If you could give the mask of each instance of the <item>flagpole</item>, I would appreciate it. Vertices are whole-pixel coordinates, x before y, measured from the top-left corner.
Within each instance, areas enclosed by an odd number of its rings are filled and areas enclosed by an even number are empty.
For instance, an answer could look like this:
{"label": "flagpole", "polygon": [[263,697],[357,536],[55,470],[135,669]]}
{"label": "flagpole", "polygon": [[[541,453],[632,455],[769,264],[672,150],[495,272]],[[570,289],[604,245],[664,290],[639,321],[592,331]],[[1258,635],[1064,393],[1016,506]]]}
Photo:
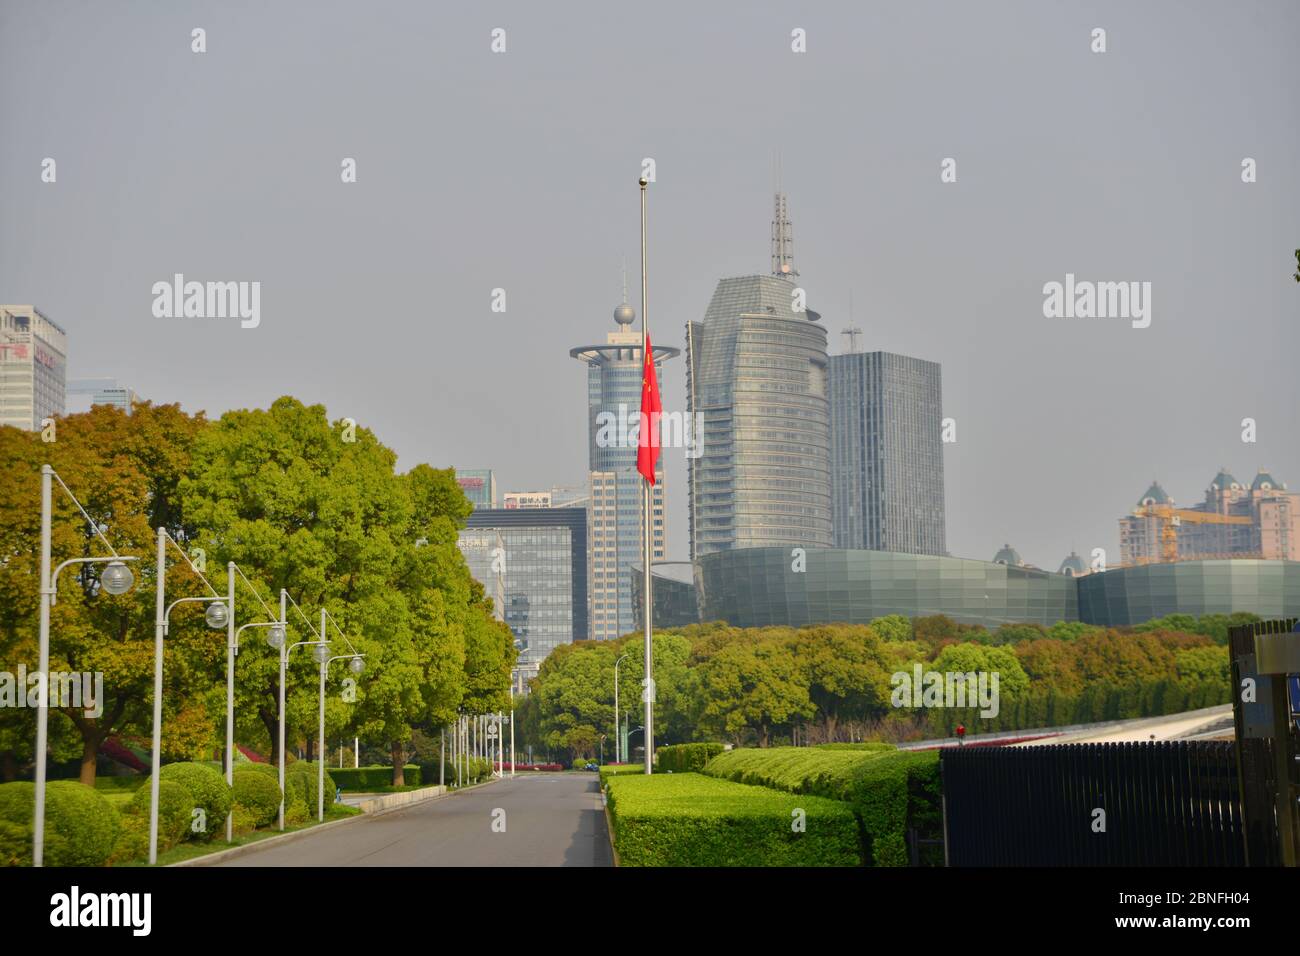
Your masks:
{"label": "flagpole", "polygon": [[[643,516],[644,538],[643,567],[644,671],[645,675],[643,697],[645,709],[644,723],[645,773],[652,774],[654,750],[653,716],[655,693],[652,665],[652,587],[651,564],[653,527],[652,483],[643,476]],[[640,192],[641,222],[641,312],[643,331],[643,367],[648,368],[650,376],[656,374],[652,356],[649,352],[646,225],[647,211],[647,179],[643,177],[639,180]],[[643,420],[640,427],[649,428],[651,423]],[[654,462],[652,457],[651,461],[652,475]],[[643,442],[649,436],[642,436]]]}

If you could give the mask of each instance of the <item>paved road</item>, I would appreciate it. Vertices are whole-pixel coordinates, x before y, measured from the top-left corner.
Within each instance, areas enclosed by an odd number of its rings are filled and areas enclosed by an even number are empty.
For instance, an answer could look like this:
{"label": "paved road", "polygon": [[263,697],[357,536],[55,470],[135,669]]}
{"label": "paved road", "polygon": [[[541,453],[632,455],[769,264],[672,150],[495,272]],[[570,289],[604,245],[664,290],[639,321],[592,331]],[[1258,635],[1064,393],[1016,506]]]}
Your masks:
{"label": "paved road", "polygon": [[[284,866],[612,866],[612,856],[596,774],[528,774],[336,827],[277,846],[241,855],[218,866]],[[493,832],[494,810],[505,810],[505,832]]]}

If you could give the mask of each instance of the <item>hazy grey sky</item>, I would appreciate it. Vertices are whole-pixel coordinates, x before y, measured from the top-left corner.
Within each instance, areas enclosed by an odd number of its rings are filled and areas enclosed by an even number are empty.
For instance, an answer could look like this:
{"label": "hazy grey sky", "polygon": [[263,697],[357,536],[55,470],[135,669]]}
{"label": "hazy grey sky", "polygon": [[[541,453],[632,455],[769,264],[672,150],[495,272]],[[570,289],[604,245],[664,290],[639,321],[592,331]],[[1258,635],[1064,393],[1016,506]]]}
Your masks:
{"label": "hazy grey sky", "polygon": [[[604,338],[621,291],[620,261],[637,264],[639,162],[656,159],[650,221],[650,325],[655,342],[683,346],[685,321],[702,317],[718,277],[767,271],[772,153],[780,150],[802,281],[840,351],[850,297],[863,348],[900,351],[943,363],[945,413],[957,420],[958,443],[946,447],[948,536],[951,553],[988,559],[1005,540],[1052,570],[1070,548],[1118,550],[1116,523],[1155,476],[1180,503],[1197,501],[1220,464],[1248,482],[1259,465],[1300,488],[1297,363],[1300,287],[1290,277],[1300,239],[1299,6],[1296,2],[992,3],[559,3],[80,3],[1,0],[0,22],[0,302],[33,303],[70,332],[69,376],[114,376],[147,397],[217,414],[289,393],[372,427],[403,463],[495,468],[504,491],[585,481],[585,374],[567,349]],[[155,319],[151,286],[179,271],[191,280],[261,281],[261,327],[241,330],[237,320]],[[1088,280],[1152,282],[1152,321],[1043,318],[1043,285],[1069,274]],[[685,466],[678,450],[667,459],[670,556],[686,555]],[[684,406],[682,358],[665,372],[664,409]],[[358,160],[358,183],[340,183],[342,158]],[[1258,443],[1241,443],[1242,418],[1258,419]],[[505,28],[508,53],[489,52],[492,28]],[[958,182],[939,183],[943,158],[956,158]],[[1092,28],[1106,29],[1108,53],[1090,52]],[[1258,182],[1241,183],[1242,158],[1258,161]],[[792,29],[807,30],[807,53],[790,52]],[[191,53],[192,28],[206,29],[207,53]],[[57,183],[40,182],[43,158],[57,160]],[[507,289],[507,313],[490,311],[493,288]]]}

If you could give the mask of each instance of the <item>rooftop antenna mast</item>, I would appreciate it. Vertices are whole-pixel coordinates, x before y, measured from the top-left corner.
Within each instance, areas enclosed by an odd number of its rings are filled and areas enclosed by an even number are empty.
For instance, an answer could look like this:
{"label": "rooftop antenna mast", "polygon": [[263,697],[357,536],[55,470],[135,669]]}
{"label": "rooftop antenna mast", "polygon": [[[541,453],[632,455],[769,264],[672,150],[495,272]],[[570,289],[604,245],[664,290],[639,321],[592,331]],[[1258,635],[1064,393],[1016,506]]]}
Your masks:
{"label": "rooftop antenna mast", "polygon": [[863,330],[853,325],[853,307],[852,292],[850,289],[849,296],[849,326],[841,330],[841,334],[848,340],[848,353],[854,353],[858,352],[857,343],[858,336],[863,334]]}
{"label": "rooftop antenna mast", "polygon": [[794,268],[792,228],[788,218],[787,201],[782,189],[781,155],[777,153],[774,162],[775,198],[771,235],[771,270],[773,275],[784,277],[796,277],[800,273]]}

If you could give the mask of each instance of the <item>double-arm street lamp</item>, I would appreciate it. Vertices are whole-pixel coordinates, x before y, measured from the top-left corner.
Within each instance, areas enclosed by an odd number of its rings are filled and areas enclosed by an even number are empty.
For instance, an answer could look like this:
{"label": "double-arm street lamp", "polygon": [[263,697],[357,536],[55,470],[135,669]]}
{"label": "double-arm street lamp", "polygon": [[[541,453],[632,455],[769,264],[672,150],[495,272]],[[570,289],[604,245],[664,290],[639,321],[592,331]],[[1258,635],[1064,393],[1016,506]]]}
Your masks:
{"label": "double-arm street lamp", "polygon": [[[40,605],[38,667],[39,675],[35,757],[35,796],[33,840],[33,866],[40,867],[43,863],[46,767],[48,725],[50,608],[57,600],[57,576],[65,568],[74,564],[106,564],[98,579],[104,591],[111,595],[121,595],[132,587],[134,576],[125,562],[139,560],[134,556],[119,556],[98,524],[91,519],[79,501],[50,465],[44,464],[41,469],[40,586]],[[63,562],[51,573],[52,527],[52,487],[55,479],[76,506],[95,533],[111,552],[111,556],[70,559]]]}
{"label": "double-arm street lamp", "polygon": [[[319,716],[318,739],[319,763],[318,772],[318,821],[323,821],[324,805],[325,710],[325,691],[328,665],[336,660],[349,660],[348,667],[352,674],[359,675],[364,671],[364,655],[354,653],[329,657],[328,644],[314,647],[313,655],[320,665]],[[322,608],[322,631],[324,630],[325,612]]]}
{"label": "double-arm street lamp", "polygon": [[[278,726],[278,775],[281,797],[278,812],[278,828],[283,832],[285,804],[284,797],[285,773],[285,690],[286,672],[289,655],[293,649],[302,646],[319,646],[328,643],[320,640],[302,641],[289,644],[286,637],[287,621],[286,615],[288,596],[287,591],[282,588],[280,592],[281,615],[280,628],[273,628],[268,632],[267,644],[279,653],[278,706],[279,719]],[[315,636],[309,625],[309,631]]]}
{"label": "double-arm street lamp", "polygon": [[[280,652],[279,689],[279,725],[278,729],[279,777],[281,796],[278,818],[279,829],[284,830],[285,740],[285,686],[288,655],[295,647],[313,646],[313,659],[320,665],[318,765],[318,820],[323,820],[324,798],[324,709],[326,672],[330,661],[350,658],[352,673],[359,675],[364,668],[363,655],[357,652],[342,630],[324,608],[320,608],[320,628],[318,633],[314,630],[299,606],[282,587],[281,592],[281,630],[270,630],[267,640],[269,645]],[[297,642],[290,645],[286,644],[284,628],[287,624],[287,603],[292,604],[315,640]],[[331,624],[348,645],[352,653],[331,657],[329,651],[330,641],[326,638],[327,624]]]}
{"label": "double-arm street lamp", "polygon": [[[234,646],[235,637],[234,620],[234,592],[236,567],[228,563],[228,592],[224,596],[219,594],[181,546],[171,536],[163,526],[157,529],[157,555],[153,724],[152,731],[149,862],[154,865],[157,861],[162,712],[164,642],[169,626],[170,613],[177,605],[189,603],[206,603],[205,622],[210,629],[227,631],[227,783],[232,782]],[[167,605],[166,600],[166,548],[168,541],[180,553],[189,567],[211,592],[208,596],[180,598]],[[231,819],[227,817],[227,838],[231,838]]]}

